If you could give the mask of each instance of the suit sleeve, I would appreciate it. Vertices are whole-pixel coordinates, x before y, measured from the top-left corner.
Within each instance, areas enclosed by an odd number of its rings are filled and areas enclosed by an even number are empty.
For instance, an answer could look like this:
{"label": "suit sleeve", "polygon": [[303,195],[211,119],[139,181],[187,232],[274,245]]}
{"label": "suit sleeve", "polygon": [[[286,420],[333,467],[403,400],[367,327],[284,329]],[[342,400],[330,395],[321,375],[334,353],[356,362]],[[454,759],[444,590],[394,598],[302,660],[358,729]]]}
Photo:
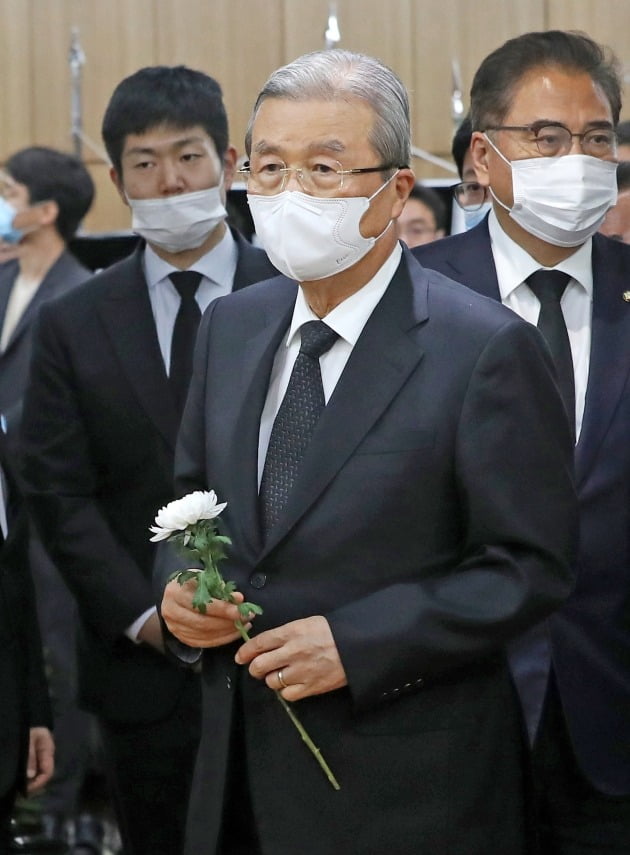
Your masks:
{"label": "suit sleeve", "polygon": [[34,332],[33,351],[30,380],[25,398],[21,434],[22,462],[27,504],[44,544],[75,597],[83,620],[102,638],[114,642],[134,620],[153,604],[150,581],[145,578],[133,558],[115,536],[99,504],[99,477],[91,456],[89,435],[80,404],[77,380],[69,340],[71,334],[64,330],[52,303],[43,306]]}
{"label": "suit sleeve", "polygon": [[[577,505],[572,476],[572,442],[565,414],[552,378],[549,359],[536,328],[520,322],[505,324],[484,347],[472,372],[459,416],[455,453],[455,468],[464,534],[460,562],[418,579],[385,587],[327,615],[345,668],[355,705],[363,710],[408,690],[413,691],[500,650],[508,641],[552,612],[570,594],[574,581],[570,567],[577,536]],[[395,562],[396,544],[391,545],[391,558]]]}

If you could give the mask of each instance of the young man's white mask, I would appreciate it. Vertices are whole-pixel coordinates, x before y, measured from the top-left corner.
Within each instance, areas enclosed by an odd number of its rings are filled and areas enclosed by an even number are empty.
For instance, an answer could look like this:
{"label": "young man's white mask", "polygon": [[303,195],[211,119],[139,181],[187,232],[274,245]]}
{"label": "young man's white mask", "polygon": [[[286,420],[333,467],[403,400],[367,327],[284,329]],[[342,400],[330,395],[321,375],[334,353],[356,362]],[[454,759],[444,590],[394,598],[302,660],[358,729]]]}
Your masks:
{"label": "young man's white mask", "polygon": [[148,242],[172,253],[198,248],[219,223],[226,219],[227,213],[222,198],[223,178],[219,185],[205,190],[151,199],[127,199],[132,212],[132,230]]}

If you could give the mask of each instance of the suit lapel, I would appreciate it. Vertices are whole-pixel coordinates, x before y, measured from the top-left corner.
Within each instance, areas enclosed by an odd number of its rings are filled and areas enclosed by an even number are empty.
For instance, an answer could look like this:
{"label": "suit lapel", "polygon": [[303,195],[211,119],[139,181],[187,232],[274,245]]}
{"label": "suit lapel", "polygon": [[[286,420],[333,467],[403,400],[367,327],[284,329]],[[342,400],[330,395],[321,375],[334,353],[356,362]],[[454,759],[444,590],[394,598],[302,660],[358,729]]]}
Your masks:
{"label": "suit lapel", "polygon": [[[390,403],[422,358],[423,352],[409,332],[427,318],[427,276],[407,252],[382,299],[372,314],[353,350],[342,375],[319,421],[283,514],[264,547],[263,555],[271,550],[308,509],[334,477]],[[369,377],[369,390],[366,390],[365,378]]]}
{"label": "suit lapel", "polygon": [[630,304],[622,298],[628,287],[627,250],[596,235],[593,240],[593,305],[590,362],[583,423],[580,437],[576,450],[576,475],[578,483],[582,481],[591,466],[612,419],[623,391],[628,382],[630,365],[627,354],[630,337]]}
{"label": "suit lapel", "polygon": [[31,300],[18,321],[9,341],[6,349],[9,350],[20,337],[30,328],[41,305],[55,295],[59,283],[63,281],[64,273],[67,263],[67,255],[64,251],[48,271]]}
{"label": "suit lapel", "polygon": [[238,259],[233,282],[233,290],[237,290],[253,283],[277,276],[277,272],[273,267],[262,250],[254,247],[246,241],[238,231],[232,228],[232,233],[237,245],[238,253]]}
{"label": "suit lapel", "polygon": [[257,468],[260,421],[275,356],[290,323],[295,302],[296,284],[282,277],[270,296],[261,328],[244,344],[243,357],[238,376],[230,396],[238,408],[233,424],[230,453],[226,457],[229,476],[236,498],[235,506],[239,508],[238,519],[234,522],[241,530],[243,541],[250,550],[250,559],[255,562],[261,549],[261,538],[258,497]]}
{"label": "suit lapel", "polygon": [[117,269],[117,275],[97,309],[122,369],[130,383],[141,405],[170,446],[174,448],[178,426],[176,412],[161,354],[150,301],[141,263],[142,249],[137,249],[130,258],[121,262]]}
{"label": "suit lapel", "polygon": [[4,263],[0,268],[0,334],[3,326],[12,285],[19,273],[19,269],[17,261],[13,261]]}
{"label": "suit lapel", "polygon": [[[451,242],[451,250],[446,265],[442,268],[444,273],[457,281],[462,282],[487,297],[500,301],[500,291],[491,247],[491,243],[488,226],[488,217],[484,221],[469,231],[445,240]],[[430,255],[426,261],[426,267],[431,268]]]}

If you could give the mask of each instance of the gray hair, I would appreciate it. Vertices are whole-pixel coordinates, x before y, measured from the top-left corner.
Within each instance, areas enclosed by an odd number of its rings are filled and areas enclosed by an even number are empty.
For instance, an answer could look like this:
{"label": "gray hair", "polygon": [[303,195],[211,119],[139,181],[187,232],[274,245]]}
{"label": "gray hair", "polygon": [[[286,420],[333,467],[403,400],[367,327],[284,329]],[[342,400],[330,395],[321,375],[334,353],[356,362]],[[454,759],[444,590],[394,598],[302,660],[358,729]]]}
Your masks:
{"label": "gray hair", "polygon": [[314,99],[330,101],[340,98],[348,100],[357,99],[365,101],[375,113],[375,121],[369,135],[369,142],[385,164],[401,167],[410,164],[410,125],[408,96],[404,85],[391,69],[373,57],[344,50],[334,49],[308,53],[272,73],[259,94],[247,127],[245,142],[247,154],[251,152],[252,127],[260,106],[265,99],[273,97],[300,101]]}

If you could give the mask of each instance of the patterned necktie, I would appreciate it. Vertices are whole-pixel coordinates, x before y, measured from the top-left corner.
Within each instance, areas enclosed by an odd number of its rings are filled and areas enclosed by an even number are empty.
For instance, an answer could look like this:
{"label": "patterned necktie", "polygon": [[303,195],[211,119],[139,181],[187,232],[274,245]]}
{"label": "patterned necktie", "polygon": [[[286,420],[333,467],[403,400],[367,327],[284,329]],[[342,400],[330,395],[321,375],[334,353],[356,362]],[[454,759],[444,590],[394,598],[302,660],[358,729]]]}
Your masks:
{"label": "patterned necktie", "polygon": [[181,301],[175,321],[171,345],[171,353],[169,375],[169,381],[175,400],[177,410],[181,414],[185,403],[191,376],[194,346],[201,315],[201,310],[194,298],[203,274],[193,271],[181,271],[170,274],[169,278],[180,295]]}
{"label": "patterned necktie", "polygon": [[304,454],[325,404],[319,358],[330,349],[338,336],[331,328],[321,321],[312,321],[300,326],[301,346],[292,371],[287,389],[273,425],[263,471],[260,492],[261,517],[265,538],[273,527],[285,506],[289,494],[297,475]]}
{"label": "patterned necktie", "polygon": [[556,369],[558,384],[571,425],[575,430],[575,389],[573,364],[569,339],[560,301],[570,279],[570,275],[561,271],[540,269],[525,280],[541,304],[539,317],[537,326],[543,335],[549,347]]}

